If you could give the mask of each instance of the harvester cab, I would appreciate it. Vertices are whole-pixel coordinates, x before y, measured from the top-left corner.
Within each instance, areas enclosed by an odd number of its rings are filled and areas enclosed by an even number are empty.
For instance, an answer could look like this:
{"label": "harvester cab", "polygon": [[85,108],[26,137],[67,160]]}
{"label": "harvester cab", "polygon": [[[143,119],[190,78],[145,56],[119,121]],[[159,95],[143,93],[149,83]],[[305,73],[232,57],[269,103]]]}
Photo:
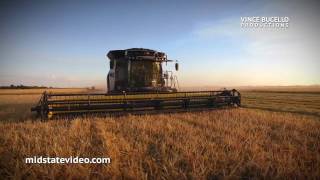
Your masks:
{"label": "harvester cab", "polygon": [[107,78],[107,85],[108,93],[131,92],[176,92],[179,86],[177,77],[173,71],[165,70],[163,64],[167,65],[168,62],[176,62],[175,67],[177,71],[179,66],[177,61],[167,59],[167,55],[162,52],[158,52],[150,49],[136,48],[130,48],[132,49],[120,50],[113,50],[108,53],[107,56],[110,60],[110,69]]}
{"label": "harvester cab", "polygon": [[60,93],[44,92],[36,107],[32,107],[31,111],[36,111],[42,120],[56,116],[60,116],[74,114],[87,114],[91,113],[100,114],[114,114],[158,112],[167,112],[188,111],[198,109],[202,110],[210,108],[215,108],[229,106],[240,106],[241,102],[241,94],[235,89],[230,90],[208,91],[178,91],[179,87],[178,80],[173,71],[166,70],[162,65],[172,62],[176,63],[174,66],[177,71],[179,68],[177,61],[167,59],[167,55],[165,53],[143,48],[134,48],[123,50],[112,50],[106,55],[110,60],[110,69],[107,78],[107,93]]}

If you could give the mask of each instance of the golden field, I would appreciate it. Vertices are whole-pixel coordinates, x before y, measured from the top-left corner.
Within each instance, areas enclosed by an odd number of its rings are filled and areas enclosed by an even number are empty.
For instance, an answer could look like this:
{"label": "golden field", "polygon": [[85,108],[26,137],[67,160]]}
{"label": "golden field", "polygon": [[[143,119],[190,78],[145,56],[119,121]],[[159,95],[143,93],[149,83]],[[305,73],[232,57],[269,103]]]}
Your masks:
{"label": "golden field", "polygon": [[277,92],[271,91],[242,91],[242,98],[243,96],[242,103],[243,107],[250,108],[260,109],[265,110],[283,112],[289,112],[299,114],[303,114],[312,115],[320,117],[320,92],[281,92],[275,91]]}
{"label": "golden field", "polygon": [[[269,90],[260,92],[259,91],[242,91],[244,108],[216,110],[201,112],[115,117],[80,117],[72,119],[61,119],[42,122],[35,119],[29,112],[31,106],[37,102],[41,94],[9,95],[0,95],[0,133],[0,178],[43,178],[47,179],[66,178],[78,179],[82,178],[117,179],[202,179],[231,178],[296,178],[301,179],[312,178],[316,179],[320,177],[320,93],[302,91],[297,93],[289,91],[279,92]],[[24,158],[34,156],[67,157],[73,156],[86,157],[111,157],[111,164],[25,164]]]}
{"label": "golden field", "polygon": [[0,121],[23,121],[27,119],[33,119],[34,117],[29,109],[33,106],[38,102],[41,96],[41,95],[44,91],[58,93],[86,93],[90,92],[91,93],[97,91],[95,90],[89,90],[85,88],[59,88],[55,89],[0,89]]}

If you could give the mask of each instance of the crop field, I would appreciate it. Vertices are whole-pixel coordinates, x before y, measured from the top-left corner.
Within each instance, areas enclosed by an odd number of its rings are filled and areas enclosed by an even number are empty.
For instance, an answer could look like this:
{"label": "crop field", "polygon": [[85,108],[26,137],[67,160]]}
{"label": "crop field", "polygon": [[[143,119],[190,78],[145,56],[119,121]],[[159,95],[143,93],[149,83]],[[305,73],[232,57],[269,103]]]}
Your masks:
{"label": "crop field", "polygon": [[[211,111],[135,116],[131,115],[119,117],[76,117],[72,119],[62,119],[40,122],[30,113],[30,107],[36,103],[40,96],[40,92],[0,92],[0,178],[33,179],[37,178],[52,179],[70,178],[77,179],[91,178],[108,179],[192,179],[242,178],[315,179],[320,178],[320,90],[280,90],[260,89],[258,90],[241,90],[243,107],[239,108],[210,110]],[[25,164],[25,158],[34,156],[57,157],[68,157],[72,156],[87,157],[111,157],[111,164]],[[75,90],[64,90],[68,92]]]}
{"label": "crop field", "polygon": [[260,109],[274,111],[285,112],[289,112],[301,114],[306,114],[315,115],[320,117],[320,92],[297,92],[267,91],[242,91],[243,101],[243,107]]}
{"label": "crop field", "polygon": [[[24,120],[33,118],[30,109],[33,106],[38,102],[41,96],[41,95],[44,91],[48,91],[48,89],[0,89],[0,121],[22,121]],[[84,93],[89,91],[89,90],[80,88],[76,88],[70,89],[72,88],[68,89],[51,89],[49,90],[50,92],[61,93],[65,92],[70,93]]]}

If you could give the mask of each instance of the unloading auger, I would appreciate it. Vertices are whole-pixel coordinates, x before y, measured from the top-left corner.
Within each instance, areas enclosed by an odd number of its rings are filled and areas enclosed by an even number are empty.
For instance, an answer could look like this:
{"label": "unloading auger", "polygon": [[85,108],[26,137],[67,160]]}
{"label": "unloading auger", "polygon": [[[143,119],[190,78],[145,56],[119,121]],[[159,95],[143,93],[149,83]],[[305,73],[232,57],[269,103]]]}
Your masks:
{"label": "unloading auger", "polygon": [[107,76],[107,93],[96,93],[92,94],[86,93],[60,93],[44,92],[40,100],[36,106],[32,107],[31,111],[35,111],[43,119],[61,115],[86,114],[92,113],[103,114],[147,113],[152,112],[169,112],[184,111],[223,107],[226,106],[233,106],[237,107],[241,105],[241,94],[235,89],[230,90],[212,91],[178,91],[179,87],[177,76],[171,71],[163,70],[163,63],[175,62],[175,70],[178,71],[179,67],[177,61],[168,59],[165,53],[143,48],[132,48],[124,50],[112,50],[106,55],[110,60],[110,70]]}

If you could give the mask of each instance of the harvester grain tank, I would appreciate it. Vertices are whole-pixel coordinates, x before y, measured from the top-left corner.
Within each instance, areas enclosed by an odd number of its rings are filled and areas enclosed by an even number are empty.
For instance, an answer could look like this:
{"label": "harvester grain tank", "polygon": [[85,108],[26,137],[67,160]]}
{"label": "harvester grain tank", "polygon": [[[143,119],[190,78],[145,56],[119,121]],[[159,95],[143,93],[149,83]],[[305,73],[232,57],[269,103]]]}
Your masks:
{"label": "harvester grain tank", "polygon": [[175,70],[179,70],[179,66],[176,60],[169,60],[165,53],[149,49],[139,48],[133,48],[124,50],[112,50],[106,55],[110,60],[109,64],[110,68],[107,78],[107,93],[94,94],[82,93],[75,93],[71,94],[61,93],[50,93],[44,92],[38,104],[30,110],[37,112],[42,118],[50,118],[56,115],[81,114],[95,113],[104,114],[113,114],[159,112],[169,112],[184,111],[222,107],[223,106],[240,106],[241,102],[241,95],[237,90],[205,91],[179,91],[178,79],[174,72],[163,68],[169,63],[175,63]]}

